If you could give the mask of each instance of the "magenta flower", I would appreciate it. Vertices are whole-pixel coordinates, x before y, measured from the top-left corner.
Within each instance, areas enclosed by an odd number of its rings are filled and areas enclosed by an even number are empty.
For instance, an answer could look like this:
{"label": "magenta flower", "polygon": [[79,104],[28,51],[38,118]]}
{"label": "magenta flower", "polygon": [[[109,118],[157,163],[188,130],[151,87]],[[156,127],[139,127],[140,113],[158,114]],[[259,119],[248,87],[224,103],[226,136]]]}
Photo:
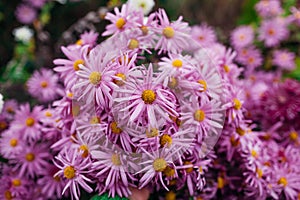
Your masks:
{"label": "magenta flower", "polygon": [[52,101],[57,98],[57,97],[63,93],[62,89],[58,83],[58,76],[51,71],[53,70],[48,70],[44,68],[39,71],[35,71],[34,73],[28,81],[27,84],[28,90],[31,95],[36,98],[40,101],[43,102],[47,102]]}
{"label": "magenta flower", "polygon": [[246,66],[250,71],[262,65],[263,64],[263,60],[261,52],[256,48],[253,46],[249,46],[251,47],[243,48],[239,49],[238,52],[237,60],[242,64]]}
{"label": "magenta flower", "polygon": [[6,131],[1,134],[0,146],[0,150],[1,154],[4,158],[12,159],[16,157],[23,149],[23,142],[24,142],[18,133],[19,132],[14,132],[10,130]]}
{"label": "magenta flower", "polygon": [[255,8],[259,15],[263,17],[274,17],[280,15],[282,13],[282,9],[280,5],[280,1],[278,0],[260,0],[255,6]]}
{"label": "magenta flower", "polygon": [[42,117],[43,117],[42,112],[42,107],[38,106],[35,106],[32,111],[31,113],[30,111],[30,107],[28,103],[24,105],[21,105],[19,110],[16,111],[15,118],[13,122],[12,123],[12,130],[15,131],[20,132],[22,133],[21,137],[25,139],[27,141],[36,141],[40,139],[41,137],[41,132],[40,130],[41,126],[39,122]]}
{"label": "magenta flower", "polygon": [[199,26],[193,26],[191,30],[191,37],[197,42],[200,47],[208,47],[213,44],[216,43],[217,39],[215,31],[212,28],[205,24],[203,24]]}
{"label": "magenta flower", "polygon": [[259,29],[259,37],[258,35],[259,40],[264,41],[265,45],[268,47],[273,47],[279,44],[280,42],[288,37],[289,33],[286,22],[284,22],[284,19],[280,18],[276,18],[272,19],[264,20],[261,25]]}
{"label": "magenta flower", "polygon": [[48,145],[44,143],[39,143],[41,144],[32,144],[28,146],[28,145],[24,144],[22,147],[22,151],[19,153],[14,161],[12,161],[16,163],[15,169],[19,169],[20,171],[19,172],[20,176],[24,176],[32,178],[36,176],[41,174],[43,171],[43,169],[47,168],[49,165],[49,160],[51,160],[51,156],[50,154]]}
{"label": "magenta flower", "polygon": [[252,44],[253,43],[254,35],[254,31],[252,27],[250,26],[239,26],[238,28],[234,29],[232,33],[231,34],[231,44],[236,48],[241,48],[246,47]]}
{"label": "magenta flower", "polygon": [[84,190],[85,190],[90,193],[94,190],[85,182],[92,182],[91,179],[86,176],[86,174],[90,173],[93,171],[89,168],[91,167],[91,163],[88,157],[84,159],[81,155],[77,153],[77,149],[64,149],[54,158],[56,159],[54,163],[60,170],[55,174],[54,175],[54,176],[58,176],[65,179],[66,180],[66,184],[62,192],[63,195],[69,187],[70,188],[71,194],[76,200],[79,200],[80,192],[79,184]]}
{"label": "magenta flower", "polygon": [[[135,82],[131,83],[127,83],[128,89],[118,89],[118,93],[125,95],[114,100],[119,103],[122,108],[121,112],[124,112],[124,119],[129,120],[128,122],[131,123],[136,120],[140,121],[144,123],[143,119],[147,119],[148,123],[153,127],[156,125],[158,116],[170,122],[169,116],[178,116],[176,109],[176,99],[173,93],[163,88],[160,83],[155,82],[154,74],[152,69],[152,65],[150,64],[149,68],[146,72],[145,68],[141,68],[142,72],[142,77],[137,77]],[[137,79],[142,78],[142,80]]]}
{"label": "magenta flower", "polygon": [[29,24],[33,22],[36,18],[37,17],[37,13],[35,9],[25,4],[20,4],[16,9],[15,14],[18,20],[19,21],[24,24]]}
{"label": "magenta flower", "polygon": [[178,53],[182,51],[184,49],[188,49],[189,45],[189,41],[188,43],[190,37],[189,32],[190,34],[190,28],[188,27],[188,23],[184,22],[182,22],[183,17],[179,17],[175,22],[170,22],[166,13],[164,9],[159,9],[157,16],[159,23],[155,30],[156,33],[161,35],[161,36],[157,43],[155,47],[155,50],[159,50],[158,53],[159,54],[167,52],[172,53]]}
{"label": "magenta flower", "polygon": [[293,7],[291,8],[292,16],[291,17],[293,22],[297,24],[299,27],[300,25],[300,13],[299,9],[295,8],[297,7]]}
{"label": "magenta flower", "polygon": [[128,5],[124,4],[123,3],[121,10],[121,11],[116,7],[114,8],[115,14],[109,13],[106,14],[105,19],[109,20],[112,24],[107,25],[106,27],[106,31],[102,33],[102,36],[115,35],[124,31],[132,28],[136,28],[138,24],[137,23],[137,16],[133,13],[135,12],[130,13],[129,10]]}
{"label": "magenta flower", "polygon": [[292,70],[296,67],[295,64],[295,54],[286,50],[275,50],[273,54],[273,64],[279,67],[284,70]]}

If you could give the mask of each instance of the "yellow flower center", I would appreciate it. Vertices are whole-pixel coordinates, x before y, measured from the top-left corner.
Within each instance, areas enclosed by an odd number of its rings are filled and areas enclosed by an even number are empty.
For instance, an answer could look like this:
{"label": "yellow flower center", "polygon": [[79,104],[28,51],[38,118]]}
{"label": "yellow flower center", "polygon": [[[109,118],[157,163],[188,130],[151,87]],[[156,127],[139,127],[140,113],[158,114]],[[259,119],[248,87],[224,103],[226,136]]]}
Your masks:
{"label": "yellow flower center", "polygon": [[100,117],[96,116],[93,116],[90,120],[90,124],[97,124],[101,122],[101,121]]}
{"label": "yellow flower center", "polygon": [[296,131],[292,131],[289,135],[289,138],[293,141],[297,141],[298,137],[298,135]]}
{"label": "yellow flower center", "polygon": [[234,107],[233,105],[234,109],[238,110],[241,109],[242,105],[242,103],[240,102],[241,101],[236,98],[233,99]]}
{"label": "yellow flower center", "polygon": [[167,162],[162,158],[159,158],[155,159],[153,163],[153,167],[156,172],[162,172],[166,169],[167,165]]}
{"label": "yellow flower center", "polygon": [[65,166],[64,173],[64,177],[68,179],[73,179],[75,176],[76,171],[73,166],[67,166],[66,168]]}
{"label": "yellow flower center", "polygon": [[32,153],[27,153],[25,157],[25,158],[28,162],[32,162],[35,158],[35,155]]}
{"label": "yellow flower center", "polygon": [[240,127],[238,127],[237,129],[236,127],[236,132],[241,136],[245,135],[246,131],[244,130]]}
{"label": "yellow flower center", "polygon": [[174,37],[175,32],[173,28],[169,26],[168,26],[164,28],[163,31],[163,35],[167,38],[169,39]]}
{"label": "yellow flower center", "polygon": [[6,200],[12,200],[13,198],[12,193],[8,190],[7,189],[4,193],[4,196]]}
{"label": "yellow flower center", "polygon": [[75,60],[73,64],[73,69],[76,71],[80,70],[80,69],[79,65],[82,64],[83,65],[84,64],[84,60],[80,59],[76,60]]}
{"label": "yellow flower center", "polygon": [[84,40],[80,39],[76,41],[76,45],[82,46],[83,42],[83,41]]}
{"label": "yellow flower center", "polygon": [[175,77],[171,77],[168,83],[168,85],[171,89],[175,89],[177,87],[178,83],[177,79]]}
{"label": "yellow flower center", "polygon": [[230,68],[228,65],[224,65],[223,67],[225,72],[228,73],[229,73],[230,69]]}
{"label": "yellow flower center", "polygon": [[165,200],[176,200],[176,194],[172,191],[170,191],[166,193]]}
{"label": "yellow flower center", "polygon": [[206,81],[202,80],[198,80],[198,83],[202,85],[203,88],[204,89],[199,91],[204,92],[207,90],[207,85]]}
{"label": "yellow flower center", "polygon": [[257,167],[256,172],[259,178],[262,178],[263,174],[263,172],[259,167],[258,169]]}
{"label": "yellow flower center", "polygon": [[258,157],[258,155],[257,150],[256,152],[253,148],[251,151],[251,155],[256,158]]}
{"label": "yellow flower center", "polygon": [[156,97],[156,93],[152,90],[144,90],[142,94],[142,100],[143,100],[145,104],[151,104],[155,101]]}
{"label": "yellow flower center", "polygon": [[273,29],[269,29],[268,32],[269,35],[272,36],[275,34],[275,30]]}
{"label": "yellow flower center", "polygon": [[118,29],[123,29],[123,28],[126,23],[125,19],[123,18],[119,18],[116,22],[115,24]]}
{"label": "yellow flower center", "polygon": [[13,137],[10,141],[10,146],[12,147],[16,147],[18,144],[18,140],[14,138]]}
{"label": "yellow flower center", "polygon": [[67,95],[67,97],[72,98],[73,97],[73,93],[72,92],[68,92]]}
{"label": "yellow flower center", "polygon": [[118,126],[117,122],[113,121],[114,122],[111,122],[110,126],[112,133],[116,134],[120,134],[122,131],[122,129],[118,127]]}
{"label": "yellow flower center", "polygon": [[91,84],[98,85],[100,82],[102,77],[100,73],[95,71],[91,73],[89,77],[89,80]]}
{"label": "yellow flower center", "polygon": [[202,122],[205,118],[205,114],[203,110],[199,109],[200,110],[196,110],[194,114],[194,119],[199,122]]}
{"label": "yellow flower center", "polygon": [[288,182],[286,178],[285,177],[281,177],[278,181],[278,184],[282,184],[285,188],[287,186]]}
{"label": "yellow flower center", "polygon": [[42,88],[47,88],[48,84],[46,81],[42,81],[40,84]]}
{"label": "yellow flower center", "polygon": [[88,147],[85,145],[81,145],[79,148],[79,150],[83,151],[82,152],[82,156],[83,158],[87,158],[89,154]]}
{"label": "yellow flower center", "polygon": [[239,34],[239,38],[242,42],[245,38],[245,35],[241,34],[240,36]]}
{"label": "yellow flower center", "polygon": [[147,26],[141,26],[141,28],[140,28],[143,34],[143,35],[147,35],[149,31]]}
{"label": "yellow flower center", "polygon": [[132,50],[139,47],[139,41],[135,39],[131,39],[129,43],[128,48]]}
{"label": "yellow flower center", "polygon": [[167,145],[169,148],[172,144],[172,139],[169,135],[165,134],[163,134],[160,138],[160,144],[161,146],[165,146],[167,143]]}
{"label": "yellow flower center", "polygon": [[146,134],[147,138],[150,138],[158,136],[158,131],[159,133],[158,129],[154,128],[151,128],[150,131],[147,129],[146,130]]}
{"label": "yellow flower center", "polygon": [[56,182],[60,182],[60,178],[57,174],[57,176],[54,176],[53,178]]}
{"label": "yellow flower center", "polygon": [[163,172],[164,175],[168,177],[173,177],[175,174],[175,169],[171,168],[173,167],[167,166]]}
{"label": "yellow flower center", "polygon": [[112,153],[111,159],[112,163],[116,166],[120,166],[121,164],[120,158],[118,154],[114,153],[113,155]]}
{"label": "yellow flower center", "polygon": [[126,80],[126,75],[122,73],[118,73],[114,75],[118,77],[122,79],[120,80],[114,80],[114,83],[118,85],[118,86],[122,86],[126,83],[123,82]]}
{"label": "yellow flower center", "polygon": [[19,179],[13,179],[12,181],[12,185],[16,187],[20,186],[21,184],[21,180]]}
{"label": "yellow flower center", "polygon": [[52,117],[52,113],[50,111],[46,111],[45,114],[46,117]]}
{"label": "yellow flower center", "polygon": [[35,122],[34,118],[30,117],[29,116],[26,120],[26,124],[28,127],[32,127],[33,126]]}
{"label": "yellow flower center", "polygon": [[230,141],[232,146],[234,147],[238,146],[240,142],[239,141],[239,140],[234,138],[234,136],[231,136]]}
{"label": "yellow flower center", "polygon": [[[187,167],[189,168],[185,168],[185,170],[188,174],[189,173],[193,172],[193,167]],[[192,165],[193,166],[192,162],[188,161],[186,161],[185,160],[184,165]]]}
{"label": "yellow flower center", "polygon": [[217,180],[217,185],[218,189],[220,189],[224,188],[225,184],[225,182],[224,178],[220,177],[218,177]]}
{"label": "yellow flower center", "polygon": [[175,59],[175,61],[174,59],[172,63],[173,67],[177,68],[181,68],[183,64],[183,62],[179,59]]}

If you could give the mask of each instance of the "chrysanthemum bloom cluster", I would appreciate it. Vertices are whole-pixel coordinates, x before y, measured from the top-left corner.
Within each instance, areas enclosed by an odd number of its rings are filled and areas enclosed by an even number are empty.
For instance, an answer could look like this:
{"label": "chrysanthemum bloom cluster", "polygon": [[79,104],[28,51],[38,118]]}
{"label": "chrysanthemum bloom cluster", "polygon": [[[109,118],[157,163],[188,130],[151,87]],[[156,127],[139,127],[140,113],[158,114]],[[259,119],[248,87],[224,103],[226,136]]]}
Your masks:
{"label": "chrysanthemum bloom cluster", "polygon": [[[234,30],[231,37],[233,49],[226,47],[218,42],[213,28],[205,25],[190,27],[181,18],[171,22],[163,8],[145,18],[142,10],[136,10],[125,4],[121,9],[115,8],[114,13],[107,13],[105,18],[110,22],[102,36],[111,36],[101,44],[97,44],[98,33],[92,31],[83,33],[78,41],[61,49],[65,57],[54,60],[55,68],[65,87],[64,96],[47,109],[36,105],[31,111],[28,104],[18,107],[15,101],[6,101],[0,122],[2,133],[0,142],[1,155],[9,160],[1,175],[4,185],[0,192],[1,198],[6,199],[30,197],[45,197],[57,199],[66,194],[78,200],[82,191],[100,194],[106,193],[110,196],[129,197],[137,188],[150,191],[155,199],[297,199],[300,193],[299,124],[300,86],[299,82],[289,79],[281,81],[282,73],[293,68],[295,56],[283,43],[289,32],[287,25],[299,24],[298,10],[294,7],[290,16],[281,17],[282,9],[279,1],[259,1],[255,8],[262,19],[261,26],[256,30],[250,26],[245,25]],[[27,84],[33,86],[41,86],[42,71],[35,74]],[[257,39],[264,43],[267,48],[261,50],[255,46]],[[33,91],[31,93],[42,98],[43,91]],[[267,72],[262,66],[264,61],[268,69],[274,70]],[[267,59],[263,58],[261,51],[266,51]],[[44,93],[50,101],[51,93]]]}

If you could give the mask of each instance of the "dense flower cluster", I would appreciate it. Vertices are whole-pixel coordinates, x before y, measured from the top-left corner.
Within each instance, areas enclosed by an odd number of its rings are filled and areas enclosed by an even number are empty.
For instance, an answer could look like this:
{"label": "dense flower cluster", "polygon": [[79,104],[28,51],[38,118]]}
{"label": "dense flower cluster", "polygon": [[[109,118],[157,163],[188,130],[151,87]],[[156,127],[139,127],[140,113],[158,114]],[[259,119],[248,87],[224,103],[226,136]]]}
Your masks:
{"label": "dense flower cluster", "polygon": [[[131,7],[130,2],[104,16],[110,22],[102,34],[107,39],[98,45],[98,33],[94,31],[83,32],[78,41],[61,49],[65,56],[54,60],[54,72],[45,69],[35,72],[27,83],[29,93],[42,102],[54,102],[47,107],[34,106],[31,110],[29,104],[18,105],[14,100],[5,101],[0,118],[0,153],[8,162],[2,166],[0,199],[56,199],[66,195],[79,200],[82,191],[113,196],[129,197],[135,189],[147,189],[158,199],[187,199],[191,197],[198,199],[298,199],[300,192],[300,141],[299,137],[300,125],[300,83],[291,79],[282,80],[282,74],[295,68],[295,54],[283,44],[290,34],[289,26],[299,26],[300,11],[293,7],[290,15],[284,17],[280,2],[276,0],[258,2],[255,8],[261,19],[259,28],[243,25],[233,30],[230,40],[233,48],[229,48],[218,42],[214,29],[205,24],[191,27],[180,17],[172,22],[162,8],[145,18],[145,10]],[[64,86],[59,86],[59,77]],[[266,48],[260,48],[260,41]]]}

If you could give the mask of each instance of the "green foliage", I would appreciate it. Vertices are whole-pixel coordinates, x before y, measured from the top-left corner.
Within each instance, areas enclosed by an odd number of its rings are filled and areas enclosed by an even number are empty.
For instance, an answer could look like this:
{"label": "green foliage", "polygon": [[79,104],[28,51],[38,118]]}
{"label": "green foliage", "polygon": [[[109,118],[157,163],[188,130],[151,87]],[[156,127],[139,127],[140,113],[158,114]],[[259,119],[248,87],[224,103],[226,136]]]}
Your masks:
{"label": "green foliage", "polygon": [[108,194],[106,193],[100,196],[98,195],[93,196],[90,200],[129,200],[126,198],[122,198],[117,196],[113,198],[112,197],[108,197]]}
{"label": "green foliage", "polygon": [[259,22],[259,18],[254,8],[256,3],[259,1],[257,0],[245,0],[242,7],[242,13],[237,22],[239,24],[237,25],[248,24],[253,24],[253,23],[257,24]]}
{"label": "green foliage", "polygon": [[284,75],[285,78],[292,78],[297,80],[300,81],[300,57],[297,57],[295,60],[296,68],[297,69],[295,69],[291,72]]}

